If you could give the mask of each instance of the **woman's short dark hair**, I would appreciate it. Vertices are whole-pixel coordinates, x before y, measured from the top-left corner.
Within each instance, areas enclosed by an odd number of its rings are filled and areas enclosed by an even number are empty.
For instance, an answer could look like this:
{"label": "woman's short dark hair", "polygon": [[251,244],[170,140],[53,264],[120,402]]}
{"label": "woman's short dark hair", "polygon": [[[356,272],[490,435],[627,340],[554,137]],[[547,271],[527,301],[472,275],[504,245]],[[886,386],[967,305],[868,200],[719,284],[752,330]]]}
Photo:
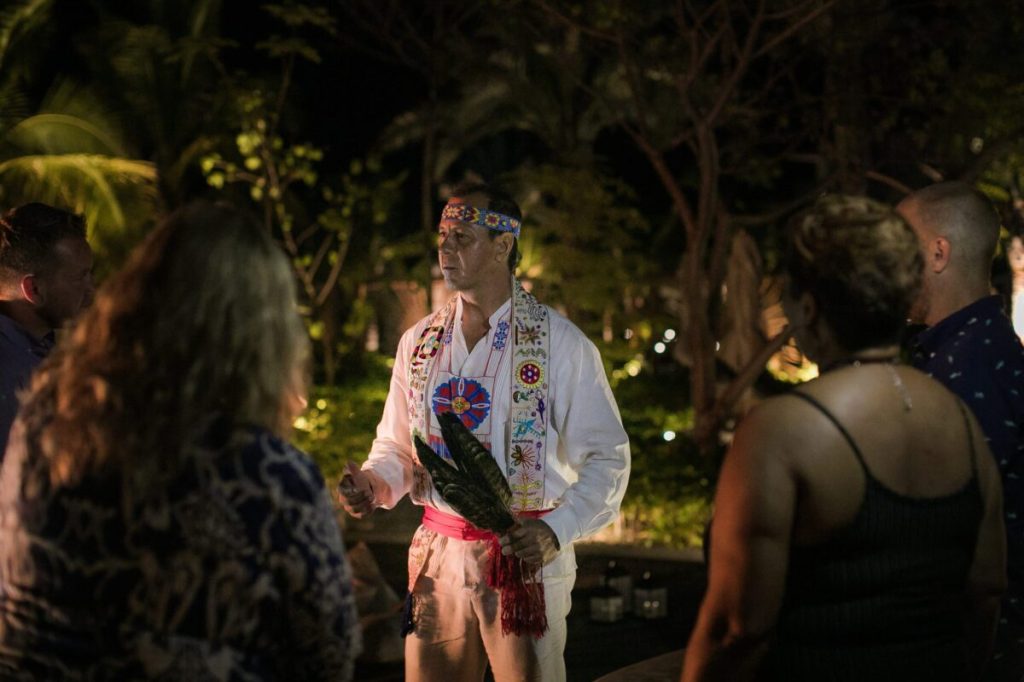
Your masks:
{"label": "woman's short dark hair", "polygon": [[[463,198],[472,194],[479,194],[487,197],[488,203],[484,208],[510,217],[521,222],[522,216],[520,207],[510,194],[499,188],[481,182],[464,182],[455,186],[451,193],[451,197],[458,197]],[[520,260],[521,256],[518,247],[518,238],[514,238],[512,248],[509,253],[507,263],[510,271],[514,272]],[[502,233],[488,230],[488,234],[493,239]]]}
{"label": "woman's short dark hair", "polygon": [[810,293],[817,304],[818,310],[835,334],[839,344],[848,351],[897,341],[906,323],[908,312],[919,292],[922,280],[923,260],[917,238],[908,224],[893,209],[867,198],[825,195],[810,209],[796,217],[791,226],[786,267],[791,294]]}

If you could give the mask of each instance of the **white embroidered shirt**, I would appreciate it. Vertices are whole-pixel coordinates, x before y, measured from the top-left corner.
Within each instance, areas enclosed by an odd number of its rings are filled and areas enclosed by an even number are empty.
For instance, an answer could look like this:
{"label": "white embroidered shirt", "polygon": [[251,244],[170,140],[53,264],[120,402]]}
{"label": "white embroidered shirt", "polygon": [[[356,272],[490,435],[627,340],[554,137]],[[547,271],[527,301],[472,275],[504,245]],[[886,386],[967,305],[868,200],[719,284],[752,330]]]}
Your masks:
{"label": "white embroidered shirt", "polygon": [[[549,399],[550,421],[547,433],[544,491],[544,507],[554,509],[543,518],[553,530],[563,550],[575,541],[593,534],[616,519],[628,480],[630,457],[628,440],[596,346],[573,324],[549,307],[550,322]],[[408,369],[413,350],[430,316],[408,329],[399,344],[386,405],[364,470],[369,473],[377,504],[390,509],[413,488],[413,466],[408,404]],[[462,301],[458,300],[451,342],[442,344],[437,362],[466,377],[483,372],[499,323],[509,317],[510,299],[490,317],[488,334],[469,350],[461,327]],[[504,363],[496,375],[491,404],[492,434],[491,450],[502,469],[506,470],[508,415],[510,407],[510,369]],[[441,501],[435,505],[443,512],[455,513]],[[427,390],[432,391],[437,387],[429,384]]]}

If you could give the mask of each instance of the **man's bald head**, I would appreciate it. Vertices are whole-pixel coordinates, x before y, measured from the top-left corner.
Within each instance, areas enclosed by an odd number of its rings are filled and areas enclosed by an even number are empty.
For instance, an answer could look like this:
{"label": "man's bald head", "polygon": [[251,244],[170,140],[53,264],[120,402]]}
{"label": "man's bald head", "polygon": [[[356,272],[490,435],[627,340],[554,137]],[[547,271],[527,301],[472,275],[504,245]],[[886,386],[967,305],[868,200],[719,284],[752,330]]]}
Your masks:
{"label": "man's bald head", "polygon": [[1000,219],[986,196],[976,188],[964,182],[952,181],[928,186],[909,195],[897,205],[897,210],[911,226],[918,237],[924,257],[924,280],[920,299],[912,310],[912,320],[933,324],[961,307],[989,294],[990,270],[999,235]]}
{"label": "man's bald head", "polygon": [[964,182],[950,181],[928,186],[911,194],[900,203],[897,209],[909,222],[922,240],[938,237],[946,238],[951,246],[950,266],[965,275],[981,277],[987,281],[999,234],[1000,221],[998,215],[985,195],[976,188]]}

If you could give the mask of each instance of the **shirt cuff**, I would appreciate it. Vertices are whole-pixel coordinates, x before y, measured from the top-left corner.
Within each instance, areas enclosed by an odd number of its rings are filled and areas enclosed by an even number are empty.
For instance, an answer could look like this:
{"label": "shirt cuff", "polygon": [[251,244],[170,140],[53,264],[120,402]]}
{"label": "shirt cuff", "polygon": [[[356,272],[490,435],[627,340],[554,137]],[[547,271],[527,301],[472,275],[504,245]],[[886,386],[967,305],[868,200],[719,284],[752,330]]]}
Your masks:
{"label": "shirt cuff", "polygon": [[376,507],[380,507],[386,509],[392,509],[396,503],[391,500],[390,487],[386,481],[378,474],[371,469],[363,469],[364,474],[367,476],[373,496],[373,502]]}
{"label": "shirt cuff", "polygon": [[582,536],[582,533],[576,519],[575,515],[568,506],[563,505],[544,515],[541,519],[553,530],[558,541],[561,549],[566,549],[576,540]]}

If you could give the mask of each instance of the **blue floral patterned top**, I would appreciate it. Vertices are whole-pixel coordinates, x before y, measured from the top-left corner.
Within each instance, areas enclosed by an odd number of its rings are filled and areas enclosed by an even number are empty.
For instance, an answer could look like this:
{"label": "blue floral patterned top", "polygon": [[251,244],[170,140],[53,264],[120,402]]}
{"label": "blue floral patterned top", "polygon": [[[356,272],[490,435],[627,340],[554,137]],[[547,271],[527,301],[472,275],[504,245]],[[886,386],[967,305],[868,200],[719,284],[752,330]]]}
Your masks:
{"label": "blue floral patterned top", "polygon": [[219,442],[196,448],[183,469],[164,489],[137,500],[123,500],[117,475],[91,476],[71,488],[50,488],[43,465],[26,450],[17,425],[0,480],[0,678],[82,680],[349,680],[360,644],[349,567],[328,495],[317,467],[302,453],[264,430],[250,429],[222,435]]}

